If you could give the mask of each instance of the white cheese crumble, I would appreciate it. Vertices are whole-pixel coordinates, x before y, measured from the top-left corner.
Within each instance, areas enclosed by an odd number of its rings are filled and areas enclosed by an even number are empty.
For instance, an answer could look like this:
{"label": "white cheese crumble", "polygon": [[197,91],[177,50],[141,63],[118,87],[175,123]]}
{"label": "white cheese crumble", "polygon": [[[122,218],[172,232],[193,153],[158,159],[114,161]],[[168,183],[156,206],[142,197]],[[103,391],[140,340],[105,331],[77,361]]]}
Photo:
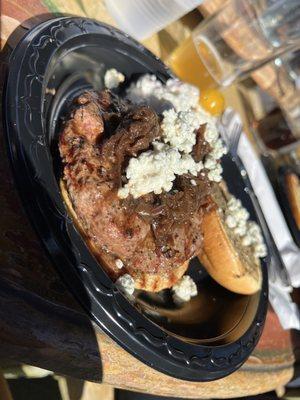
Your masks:
{"label": "white cheese crumble", "polygon": [[136,158],[131,158],[126,171],[126,176],[129,182],[119,189],[118,194],[119,198],[125,198],[130,194],[135,198],[137,198],[151,192],[159,195],[163,190],[169,192],[177,175],[182,175],[188,172],[195,176],[203,167],[202,162],[195,162],[191,155],[186,154],[181,155],[177,149],[165,144],[158,142],[153,142],[154,149],[142,153]]}
{"label": "white cheese crumble", "polygon": [[[204,164],[204,166],[208,171],[207,175],[209,180],[216,182],[221,182],[222,178],[222,174],[223,170],[222,167],[218,161],[221,159],[223,155],[227,153],[227,149],[223,144],[222,139],[218,137],[218,133],[215,134],[213,129],[209,130],[207,126],[204,134],[205,140],[209,142],[209,143],[212,148],[211,152],[206,157]],[[205,136],[207,132],[207,138]]]}
{"label": "white cheese crumble", "polygon": [[171,103],[176,110],[177,111],[186,111],[197,106],[199,99],[199,90],[195,87],[186,83],[184,83],[176,79],[169,79],[164,86],[162,82],[157,79],[155,75],[144,75],[131,85],[127,91],[127,97],[132,101],[136,103],[146,102],[155,109],[159,103]]}
{"label": "white cheese crumble", "polygon": [[209,170],[211,170],[215,169],[217,165],[217,161],[213,158],[208,155],[205,160],[204,165],[205,168]]}
{"label": "white cheese crumble", "polygon": [[208,171],[207,175],[209,180],[216,182],[221,182],[222,178],[222,174],[223,170],[221,165],[219,164],[215,158],[210,155],[208,155],[205,160],[204,164],[204,168],[208,170]]}
{"label": "white cheese crumble", "polygon": [[168,143],[172,146],[185,153],[190,153],[192,150],[196,142],[196,136],[195,131],[200,127],[200,121],[197,114],[191,110],[187,111],[182,111],[178,113],[174,112],[174,108],[163,112],[163,120],[161,125],[162,131],[162,136],[165,143]]}
{"label": "white cheese crumble", "polygon": [[118,87],[120,83],[124,82],[125,78],[125,76],[114,68],[107,70],[104,77],[104,82],[106,88],[111,89]]}
{"label": "white cheese crumble", "polygon": [[208,122],[204,133],[204,139],[210,144],[214,143],[218,138],[219,136],[219,134],[216,128],[213,124],[208,124]]}
{"label": "white cheese crumble", "polygon": [[199,91],[196,87],[186,83],[181,82],[180,80],[174,79],[169,79],[163,87],[163,93],[161,97],[164,100],[166,100],[173,104],[174,108],[178,111],[186,111],[197,106],[199,102]]}
{"label": "white cheese crumble", "polygon": [[115,262],[116,266],[118,269],[122,269],[124,266],[124,264],[121,259],[117,259]]}
{"label": "white cheese crumble", "polygon": [[117,279],[116,284],[120,291],[126,295],[132,295],[134,292],[134,280],[131,276],[130,274],[125,274],[123,275]]}
{"label": "white cheese crumble", "polygon": [[138,104],[146,100],[147,101],[149,97],[162,90],[162,83],[157,79],[155,75],[146,74],[141,77],[134,83],[133,82],[127,90],[127,97],[133,102]]}
{"label": "white cheese crumble", "polygon": [[242,245],[246,247],[253,246],[255,258],[265,257],[267,254],[267,249],[264,243],[263,237],[259,225],[252,221],[249,221],[249,214],[247,210],[243,207],[241,201],[233,196],[227,201],[227,206],[225,212],[225,222],[228,228],[230,228],[234,233],[241,238]]}
{"label": "white cheese crumble", "polygon": [[209,180],[218,183],[222,181],[222,174],[223,170],[221,165],[217,163],[213,169],[210,169],[207,175]]}
{"label": "white cheese crumble", "polygon": [[223,155],[227,153],[227,149],[226,148],[223,144],[222,139],[218,138],[215,142],[211,144],[212,150],[209,155],[210,155],[210,157],[216,160],[217,160],[221,159]]}
{"label": "white cheese crumble", "polygon": [[152,143],[153,149],[140,154],[137,158],[130,158],[126,172],[127,182],[118,192],[119,197],[125,198],[130,194],[136,198],[151,192],[157,194],[171,190],[176,176],[189,173],[195,177],[203,168],[202,162],[195,163],[191,153],[196,142],[196,133],[198,128],[205,123],[204,139],[210,144],[211,152],[206,158],[204,165],[208,179],[219,183],[222,179],[222,167],[218,161],[227,152],[218,134],[216,119],[199,106],[199,92],[197,88],[175,79],[169,79],[165,86],[153,75],[145,74],[135,83],[131,85],[127,92],[127,96],[136,103],[145,102],[153,106],[159,102],[166,102],[174,107],[162,112],[163,119],[161,124],[162,138],[163,143],[157,141]]}
{"label": "white cheese crumble", "polygon": [[172,287],[173,295],[173,299],[175,303],[179,305],[185,302],[191,301],[190,300],[190,299],[198,294],[197,286],[191,277],[187,275],[185,275]]}
{"label": "white cheese crumble", "polygon": [[219,137],[219,134],[217,126],[217,119],[204,110],[199,104],[195,109],[197,113],[200,125],[205,124],[206,124],[206,128],[204,134],[204,138],[211,146],[216,142]]}

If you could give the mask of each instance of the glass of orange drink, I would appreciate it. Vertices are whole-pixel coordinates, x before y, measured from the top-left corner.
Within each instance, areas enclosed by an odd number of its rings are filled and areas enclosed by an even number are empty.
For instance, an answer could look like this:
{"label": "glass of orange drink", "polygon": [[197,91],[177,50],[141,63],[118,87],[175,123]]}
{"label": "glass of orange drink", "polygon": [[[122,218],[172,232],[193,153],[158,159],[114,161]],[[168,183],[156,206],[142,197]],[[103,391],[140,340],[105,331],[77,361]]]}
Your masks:
{"label": "glass of orange drink", "polygon": [[203,21],[199,25],[193,32],[190,38],[183,42],[173,53],[168,60],[171,67],[181,80],[186,81],[199,87],[201,100],[204,107],[216,114],[220,112],[222,96],[218,88],[224,86],[228,86],[234,82],[243,79],[255,70],[291,51],[298,49],[300,41],[300,0],[295,0],[227,0],[219,11]]}
{"label": "glass of orange drink", "polygon": [[224,109],[225,104],[223,95],[222,94],[218,87],[219,86],[206,67],[199,56],[198,51],[192,36],[190,36],[177,47],[170,56],[167,61],[174,72],[181,80],[196,86],[200,89],[200,103],[204,109],[216,116],[221,114]]}

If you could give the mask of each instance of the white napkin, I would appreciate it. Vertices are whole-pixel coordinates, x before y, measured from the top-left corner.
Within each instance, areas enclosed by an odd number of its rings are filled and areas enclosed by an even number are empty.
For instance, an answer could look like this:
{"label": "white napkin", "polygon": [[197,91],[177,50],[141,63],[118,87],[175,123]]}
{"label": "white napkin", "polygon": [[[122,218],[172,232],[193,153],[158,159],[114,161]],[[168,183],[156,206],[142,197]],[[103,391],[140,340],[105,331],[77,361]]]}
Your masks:
{"label": "white napkin", "polygon": [[[281,255],[283,261],[289,274],[291,285],[294,287],[300,287],[300,251],[294,242],[273,190],[262,163],[252,145],[244,133],[241,136],[238,149],[238,153],[244,165],[251,183],[277,247]],[[284,286],[279,278],[274,282],[269,284],[269,300],[281,323],[283,329],[300,329],[300,316],[297,305],[292,302],[290,295],[292,288]],[[233,118],[240,118],[237,113]],[[225,112],[229,112],[228,108]]]}

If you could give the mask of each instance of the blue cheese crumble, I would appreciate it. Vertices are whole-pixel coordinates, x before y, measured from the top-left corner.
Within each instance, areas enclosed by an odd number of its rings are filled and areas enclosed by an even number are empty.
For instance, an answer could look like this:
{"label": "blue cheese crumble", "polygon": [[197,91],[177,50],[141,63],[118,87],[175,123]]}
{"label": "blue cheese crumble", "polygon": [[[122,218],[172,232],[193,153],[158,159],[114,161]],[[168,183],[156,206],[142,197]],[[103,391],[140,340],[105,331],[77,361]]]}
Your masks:
{"label": "blue cheese crumble", "polygon": [[139,80],[131,85],[127,91],[127,97],[135,103],[140,103],[145,102],[154,108],[156,108],[159,103],[169,103],[174,107],[176,111],[186,111],[197,106],[199,101],[199,90],[193,86],[182,82],[177,79],[169,79],[165,85],[157,79],[155,75],[145,74]]}
{"label": "blue cheese crumble", "polygon": [[138,157],[130,159],[129,164],[126,170],[126,176],[129,182],[119,189],[118,194],[119,198],[125,198],[130,194],[135,198],[137,198],[151,192],[159,195],[163,191],[171,191],[176,175],[181,175],[189,173],[196,177],[198,173],[203,167],[202,161],[197,163],[190,154],[181,154],[178,149],[159,142],[153,142],[153,149],[142,153]]}
{"label": "blue cheese crumble", "polygon": [[115,264],[118,269],[122,269],[124,266],[124,264],[122,260],[120,259],[116,259]]}
{"label": "blue cheese crumble", "polygon": [[195,130],[199,128],[200,124],[200,120],[197,113],[193,112],[192,110],[186,111],[181,111],[177,114],[174,109],[171,109],[163,112],[163,120],[161,125],[162,131],[162,136],[165,143],[168,143],[172,146],[185,153],[191,153],[192,149],[196,142]]}
{"label": "blue cheese crumble", "polygon": [[112,89],[118,87],[120,83],[124,82],[125,78],[125,76],[114,68],[107,70],[104,77],[104,84],[108,89]]}
{"label": "blue cheese crumble", "polygon": [[267,254],[267,249],[262,236],[261,230],[258,224],[253,221],[248,220],[250,216],[248,211],[243,207],[241,201],[232,195],[227,204],[225,211],[225,222],[227,226],[233,233],[241,238],[242,245],[246,247],[252,246],[254,251],[254,257],[256,258],[265,257]]}
{"label": "blue cheese crumble", "polygon": [[[160,102],[168,105],[162,113],[161,131],[162,135],[161,141],[152,142],[153,150],[144,151],[137,157],[130,158],[126,173],[127,183],[119,189],[118,194],[120,198],[125,198],[130,195],[137,198],[151,192],[158,194],[172,189],[176,175],[190,174],[196,177],[202,169],[210,181],[218,182],[222,180],[222,168],[219,162],[220,158],[227,152],[218,132],[216,119],[199,106],[199,90],[193,86],[182,82],[176,79],[169,79],[165,86],[153,75],[146,74],[129,87],[127,94],[128,98],[135,103],[146,103],[154,107]],[[200,126],[205,124],[204,140],[211,146],[211,151],[204,161],[204,165],[200,162],[196,163],[191,154],[196,141],[196,133]]]}
{"label": "blue cheese crumble", "polygon": [[199,91],[196,87],[186,83],[181,82],[180,80],[174,79],[169,79],[163,87],[161,99],[168,101],[172,104],[177,111],[187,111],[192,108],[194,108],[198,105],[199,101]]}
{"label": "blue cheese crumble", "polygon": [[190,276],[186,275],[184,275],[172,288],[173,296],[172,294],[173,299],[176,304],[180,305],[191,300],[191,298],[197,296],[198,292],[196,284]]}
{"label": "blue cheese crumble", "polygon": [[132,295],[133,295],[135,288],[135,284],[134,280],[130,274],[125,274],[123,275],[117,279],[116,284],[119,289],[123,294],[131,296]]}

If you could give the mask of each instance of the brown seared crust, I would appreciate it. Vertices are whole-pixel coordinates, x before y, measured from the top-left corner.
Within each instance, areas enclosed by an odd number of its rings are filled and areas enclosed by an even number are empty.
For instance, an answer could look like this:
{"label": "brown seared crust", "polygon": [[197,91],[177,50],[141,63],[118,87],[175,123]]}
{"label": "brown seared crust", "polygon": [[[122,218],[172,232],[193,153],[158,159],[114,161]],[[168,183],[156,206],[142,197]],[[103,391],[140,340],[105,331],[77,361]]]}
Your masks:
{"label": "brown seared crust", "polygon": [[[68,194],[64,181],[60,179],[60,187],[62,196],[68,211],[72,218],[77,229],[85,241],[85,242],[92,253],[101,264],[111,278],[115,280],[122,275],[127,272],[124,268],[120,269],[117,268],[115,262],[116,261],[115,257],[108,253],[102,252],[95,246],[93,241],[87,236],[75,212]],[[189,260],[165,274],[159,273],[153,273],[138,271],[129,271],[135,282],[135,288],[153,292],[157,292],[163,289],[172,287],[185,273],[189,265]]]}
{"label": "brown seared crust", "polygon": [[[261,287],[261,283],[262,279],[260,262],[249,256],[245,251],[238,241],[233,241],[225,226],[225,222],[219,209],[220,205],[215,202],[218,192],[215,197],[211,199],[212,205],[203,216],[202,224],[203,246],[199,259],[210,275],[214,279],[222,286],[233,292],[248,295],[257,292]],[[222,190],[226,190],[222,182]],[[220,187],[217,187],[217,190],[221,191]]]}
{"label": "brown seared crust", "polygon": [[300,180],[298,176],[294,173],[288,173],[285,178],[286,182],[286,190],[290,208],[297,227],[300,231]]}

